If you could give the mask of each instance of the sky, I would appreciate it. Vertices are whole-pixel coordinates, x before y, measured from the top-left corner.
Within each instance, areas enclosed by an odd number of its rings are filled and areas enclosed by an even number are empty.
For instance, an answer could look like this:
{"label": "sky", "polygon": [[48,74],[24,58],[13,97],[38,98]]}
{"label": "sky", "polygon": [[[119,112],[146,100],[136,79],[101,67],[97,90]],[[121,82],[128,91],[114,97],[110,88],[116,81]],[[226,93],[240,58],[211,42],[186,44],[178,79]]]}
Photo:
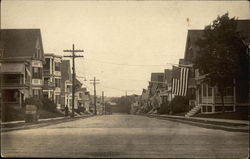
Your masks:
{"label": "sky", "polygon": [[56,0],[52,1],[44,0],[31,0],[27,1],[23,0],[3,0],[1,4],[1,28],[5,29],[10,28],[40,28],[42,36],[44,52],[63,56],[69,54],[62,51],[66,49],[72,49],[72,44],[74,44],[76,49],[83,49],[85,53],[77,53],[85,58],[76,58],[76,73],[78,78],[89,91],[93,94],[93,85],[89,82],[95,77],[101,81],[97,86],[97,95],[104,91],[105,96],[119,96],[135,94],[141,94],[143,88],[147,88],[150,77],[152,72],[164,72],[164,69],[172,69],[171,64],[177,64],[180,58],[184,58],[184,52],[187,34],[188,29],[202,29],[213,21],[218,15],[222,15],[229,11],[229,17],[237,17],[240,19],[250,19],[249,10],[249,1],[101,1],[82,1]]}

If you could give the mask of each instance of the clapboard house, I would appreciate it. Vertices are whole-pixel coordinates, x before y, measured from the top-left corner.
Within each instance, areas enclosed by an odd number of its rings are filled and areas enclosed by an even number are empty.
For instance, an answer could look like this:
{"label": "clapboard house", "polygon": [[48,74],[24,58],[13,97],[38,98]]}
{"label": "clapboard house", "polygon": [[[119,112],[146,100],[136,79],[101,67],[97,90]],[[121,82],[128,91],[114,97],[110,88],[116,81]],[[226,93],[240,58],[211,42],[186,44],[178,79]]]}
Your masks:
{"label": "clapboard house", "polygon": [[25,99],[29,97],[38,96],[42,95],[43,79],[43,72],[44,54],[41,34],[40,29],[1,29],[0,34],[1,38],[0,53],[0,66],[1,86],[1,90],[2,100],[1,104],[2,108],[2,115],[8,116],[8,113],[10,113],[11,109],[20,109],[23,104]]}
{"label": "clapboard house", "polygon": [[[195,107],[191,111],[186,114],[186,116],[191,116],[195,114],[200,111],[200,112],[205,114],[212,113],[222,112],[223,108],[222,109],[222,104],[219,92],[217,87],[213,87],[209,85],[204,81],[205,75],[200,74],[198,69],[194,69],[192,66],[191,70],[192,74],[189,78],[189,85],[188,83],[189,91],[193,92],[195,96]],[[231,112],[236,111],[237,107],[245,107],[249,106],[249,71],[245,71],[245,72],[240,73],[244,75],[238,78],[237,78],[233,87],[227,87],[225,91],[224,102],[226,112]],[[189,65],[193,65],[198,53],[199,48],[196,43],[198,39],[203,37],[204,30],[188,30],[185,53],[184,58],[183,64]],[[242,41],[246,48],[246,54],[250,55],[249,54],[250,34],[249,30],[250,26],[250,20],[238,20],[238,25],[237,29],[243,37],[245,37]]]}

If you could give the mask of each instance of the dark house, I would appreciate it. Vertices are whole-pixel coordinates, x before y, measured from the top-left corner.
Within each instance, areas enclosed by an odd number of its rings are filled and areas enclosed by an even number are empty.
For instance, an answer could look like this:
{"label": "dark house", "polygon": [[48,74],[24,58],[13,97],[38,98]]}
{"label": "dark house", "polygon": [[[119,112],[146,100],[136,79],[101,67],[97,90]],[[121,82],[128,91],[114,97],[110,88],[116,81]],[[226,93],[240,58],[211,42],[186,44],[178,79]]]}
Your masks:
{"label": "dark house", "polygon": [[8,112],[12,109],[20,109],[23,104],[25,99],[29,97],[38,96],[42,95],[43,79],[43,72],[44,54],[41,34],[40,29],[1,29],[0,32],[1,41],[0,50],[0,62],[1,90],[3,110],[2,114],[7,116]]}
{"label": "dark house", "polygon": [[[189,79],[189,92],[194,93],[195,97],[195,108],[188,113],[187,116],[191,116],[201,110],[201,113],[213,113],[222,111],[222,104],[219,95],[217,87],[212,87],[204,82],[205,75],[200,75],[198,69],[191,68],[191,73]],[[249,82],[250,84],[249,77],[249,73],[250,75],[249,69],[244,69],[249,71],[241,72],[242,76],[236,79],[236,86],[233,88],[229,86],[226,90],[225,101],[224,101],[227,111],[235,111],[237,106],[249,106]],[[184,59],[182,62],[183,64],[190,65],[194,64],[195,59],[196,59],[199,48],[196,44],[197,40],[203,37],[204,31],[202,30],[188,30]],[[244,38],[242,41],[246,48],[246,52],[249,56],[250,36],[250,30],[249,32],[250,24],[250,20],[238,20],[238,26],[237,28],[239,32]]]}

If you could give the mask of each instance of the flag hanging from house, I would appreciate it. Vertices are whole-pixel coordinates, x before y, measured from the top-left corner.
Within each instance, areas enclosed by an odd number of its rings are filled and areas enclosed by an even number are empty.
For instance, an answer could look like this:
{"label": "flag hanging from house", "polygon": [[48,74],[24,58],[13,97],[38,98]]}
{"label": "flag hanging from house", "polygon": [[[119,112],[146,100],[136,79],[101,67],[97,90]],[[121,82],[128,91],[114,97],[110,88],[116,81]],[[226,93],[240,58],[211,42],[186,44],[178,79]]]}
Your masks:
{"label": "flag hanging from house", "polygon": [[177,67],[173,66],[172,81],[172,94],[175,94],[177,96],[186,96],[188,87],[188,80],[189,68],[185,67]]}

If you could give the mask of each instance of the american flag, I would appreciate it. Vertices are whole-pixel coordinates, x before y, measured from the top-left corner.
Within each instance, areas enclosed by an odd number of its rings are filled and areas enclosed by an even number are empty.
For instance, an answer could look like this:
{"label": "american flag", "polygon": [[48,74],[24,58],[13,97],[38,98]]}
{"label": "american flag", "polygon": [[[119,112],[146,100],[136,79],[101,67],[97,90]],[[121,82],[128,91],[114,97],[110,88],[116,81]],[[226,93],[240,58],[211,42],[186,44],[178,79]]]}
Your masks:
{"label": "american flag", "polygon": [[187,88],[188,84],[188,77],[189,69],[185,67],[177,67],[173,66],[172,84],[172,94],[175,94],[177,96],[186,96],[188,87]]}

